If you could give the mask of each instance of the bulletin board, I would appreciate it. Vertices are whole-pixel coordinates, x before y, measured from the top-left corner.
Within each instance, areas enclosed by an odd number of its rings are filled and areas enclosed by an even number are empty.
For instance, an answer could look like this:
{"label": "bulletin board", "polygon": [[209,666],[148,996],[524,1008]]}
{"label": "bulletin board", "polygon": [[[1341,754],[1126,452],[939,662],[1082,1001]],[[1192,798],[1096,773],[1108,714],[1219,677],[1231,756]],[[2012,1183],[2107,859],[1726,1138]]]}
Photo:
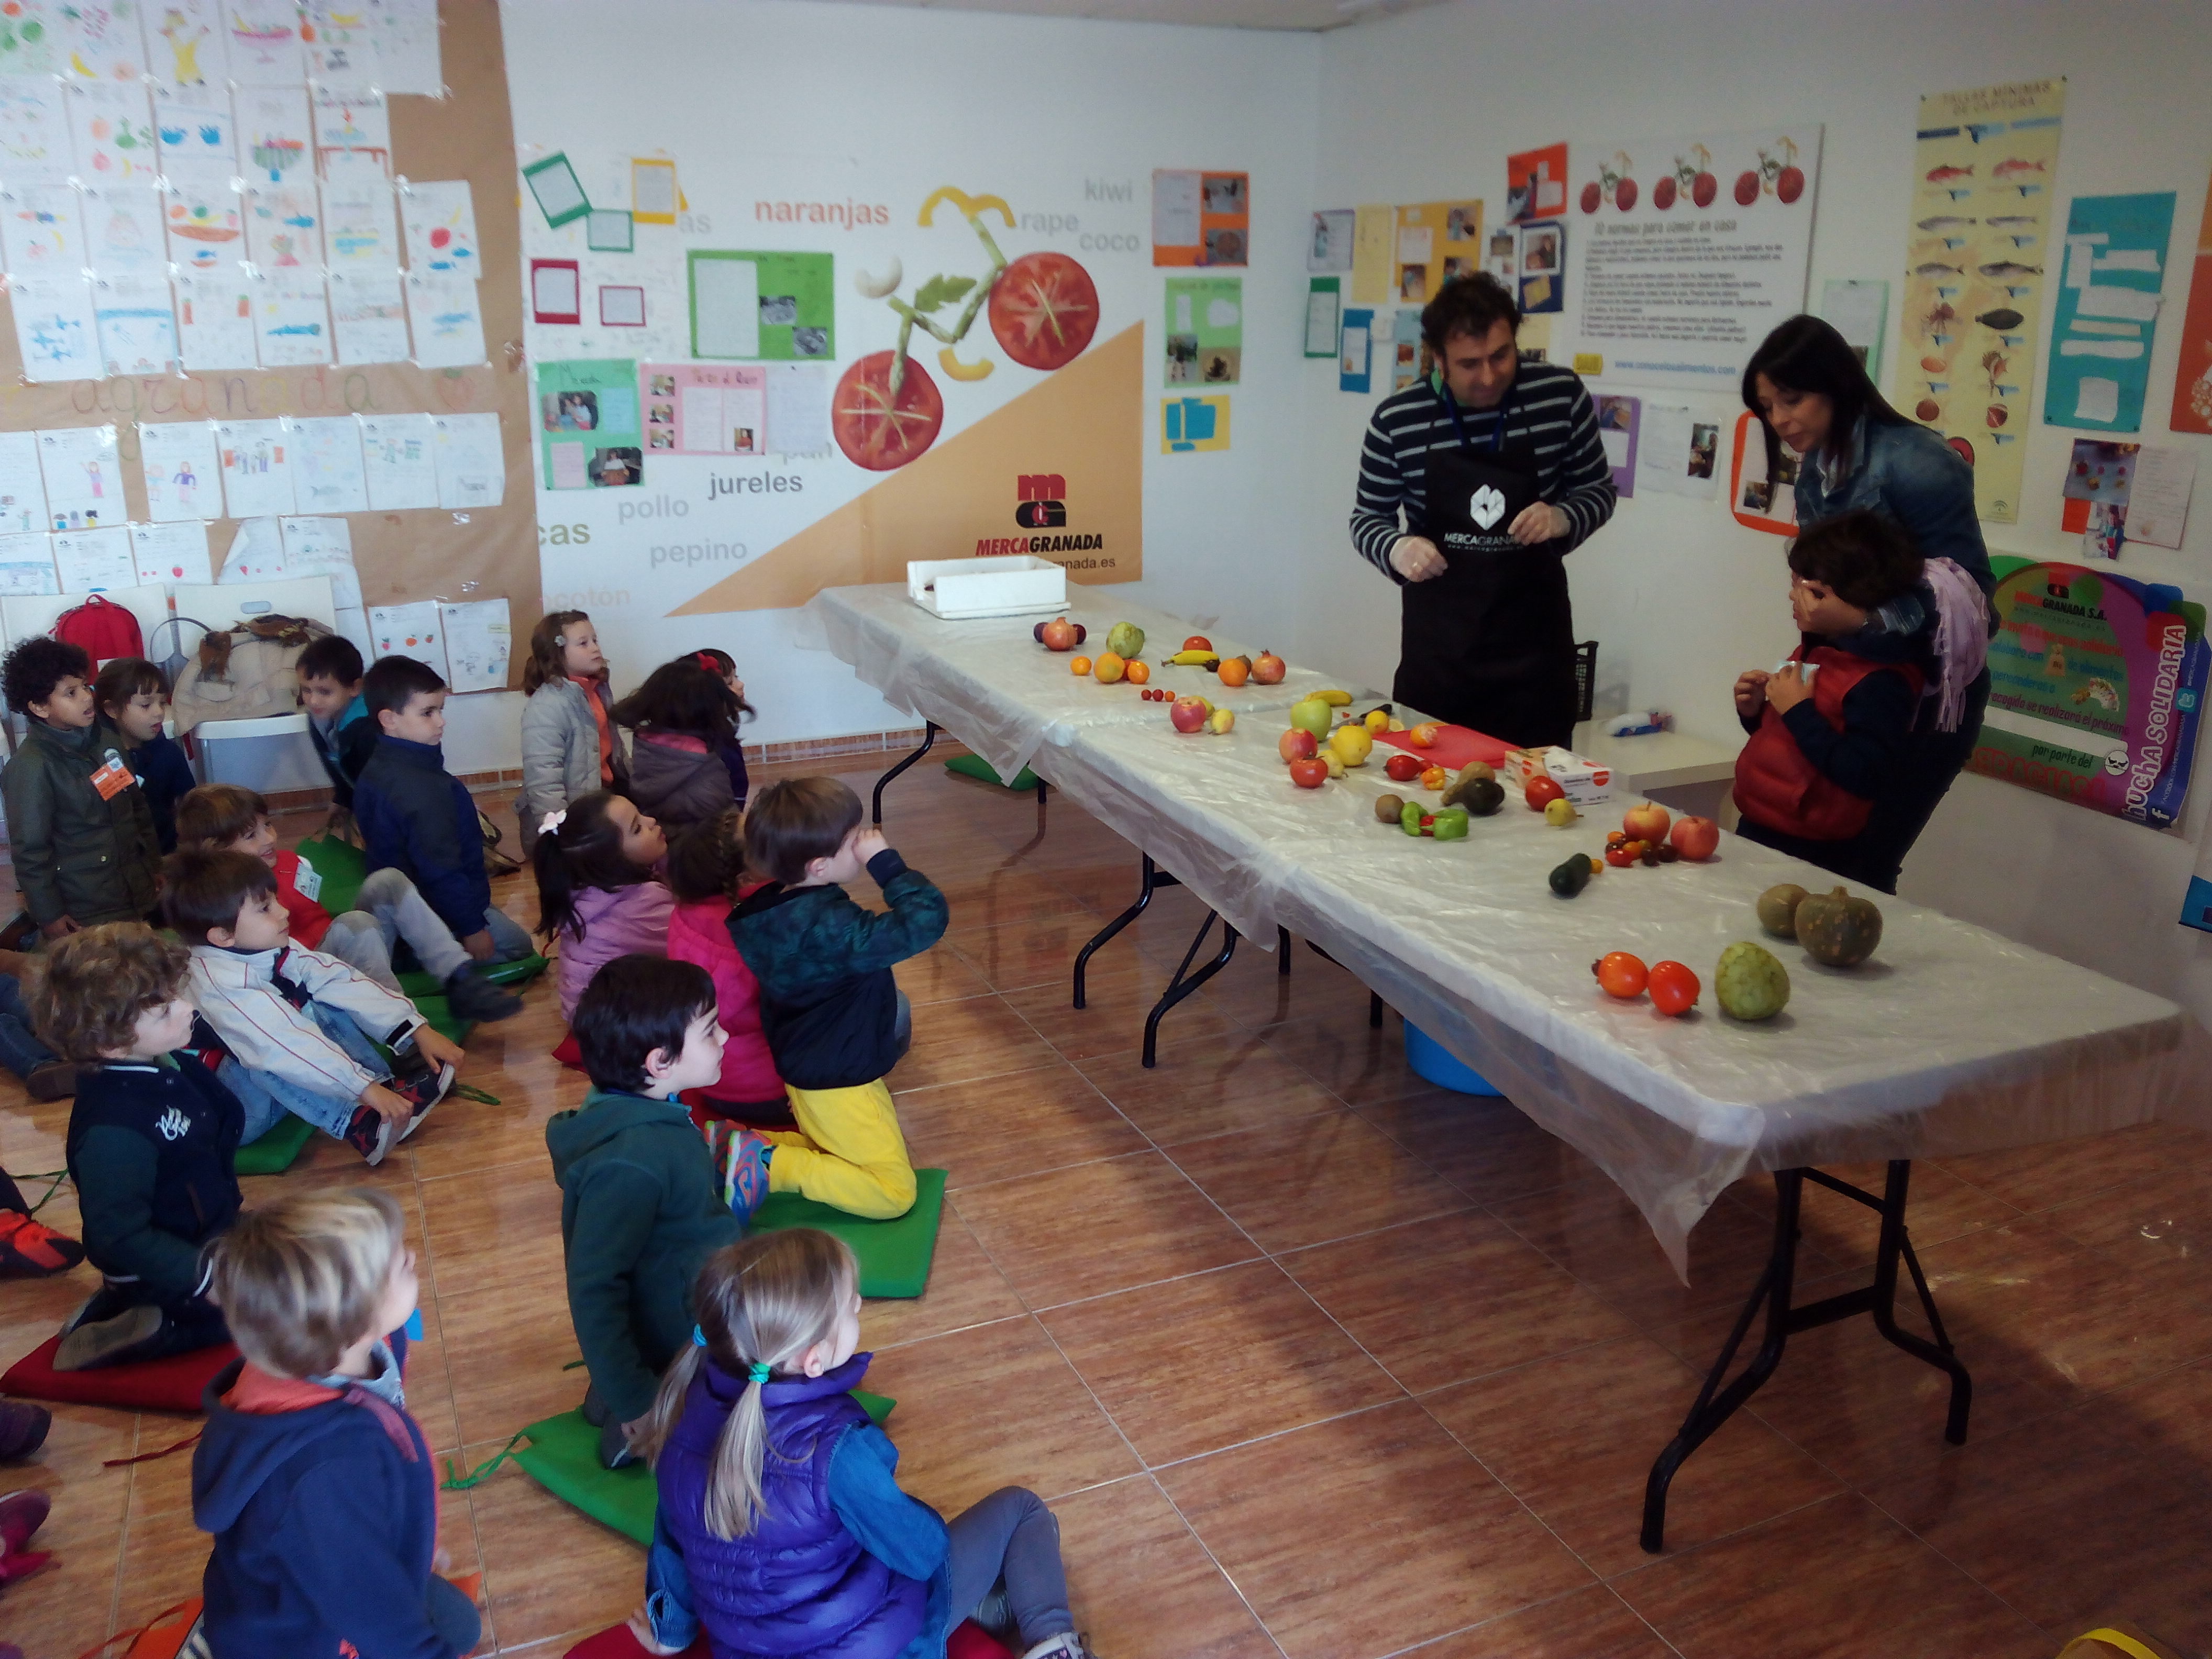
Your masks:
{"label": "bulletin board", "polygon": [[[448,370],[391,363],[26,384],[12,325],[0,325],[0,431],[116,426],[129,519],[141,522],[150,515],[138,467],[137,422],[330,416],[496,412],[499,417],[506,478],[502,505],[460,512],[441,508],[349,514],[355,563],[369,607],[440,597],[453,600],[507,599],[519,632],[542,613],[533,481],[533,431],[521,343],[522,303],[514,147],[497,0],[441,0],[439,8],[447,97],[394,95],[390,99],[392,173],[415,179],[467,179],[474,200],[482,266],[478,289],[489,363]],[[236,519],[208,520],[209,544],[217,562],[240,526]],[[509,663],[510,685],[522,665],[519,652]]]}

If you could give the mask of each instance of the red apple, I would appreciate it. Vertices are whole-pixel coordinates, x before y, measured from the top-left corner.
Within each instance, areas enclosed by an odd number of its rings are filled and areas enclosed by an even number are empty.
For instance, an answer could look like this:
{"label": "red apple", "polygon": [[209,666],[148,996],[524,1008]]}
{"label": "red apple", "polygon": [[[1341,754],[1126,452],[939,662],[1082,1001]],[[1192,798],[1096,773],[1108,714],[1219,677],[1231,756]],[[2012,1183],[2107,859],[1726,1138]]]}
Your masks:
{"label": "red apple", "polygon": [[1684,859],[1697,861],[1710,859],[1717,848],[1719,836],[1719,826],[1711,818],[1689,815],[1674,823],[1670,838],[1671,843]]}
{"label": "red apple", "polygon": [[1291,728],[1285,731],[1279,739],[1279,751],[1285,762],[1293,763],[1313,758],[1318,752],[1318,741],[1313,733],[1302,728]]}
{"label": "red apple", "polygon": [[1666,809],[1653,804],[1646,803],[1632,808],[1624,815],[1623,828],[1630,838],[1656,846],[1666,841],[1672,817]]}
{"label": "red apple", "polygon": [[1304,788],[1319,788],[1328,781],[1329,774],[1327,763],[1316,756],[1292,761],[1289,769],[1291,778],[1297,786]]}
{"label": "red apple", "polygon": [[1038,637],[1048,649],[1056,652],[1066,652],[1073,649],[1080,638],[1080,631],[1064,617],[1043,623],[1036,630]]}
{"label": "red apple", "polygon": [[1385,772],[1392,781],[1404,782],[1417,779],[1425,769],[1422,760],[1410,754],[1400,752],[1391,756],[1386,763]]}
{"label": "red apple", "polygon": [[1211,708],[1206,700],[1196,696],[1186,696],[1176,698],[1170,710],[1170,720],[1176,730],[1187,733],[1198,732],[1205,724]]}
{"label": "red apple", "polygon": [[1284,659],[1267,650],[1263,650],[1260,656],[1253,660],[1250,677],[1254,683],[1268,685],[1279,684],[1286,676],[1287,665]]}

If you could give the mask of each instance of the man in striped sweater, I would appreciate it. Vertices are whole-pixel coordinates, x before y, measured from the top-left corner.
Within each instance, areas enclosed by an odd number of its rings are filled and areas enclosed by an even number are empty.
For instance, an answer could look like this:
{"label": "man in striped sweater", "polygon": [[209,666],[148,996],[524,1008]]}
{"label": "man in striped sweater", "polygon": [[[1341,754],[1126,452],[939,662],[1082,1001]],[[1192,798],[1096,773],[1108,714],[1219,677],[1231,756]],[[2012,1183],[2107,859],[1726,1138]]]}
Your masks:
{"label": "man in striped sweater", "polygon": [[1400,703],[1521,745],[1568,743],[1574,719],[1573,631],[1562,558],[1609,520],[1617,501],[1590,399],[1577,376],[1559,366],[1522,361],[1515,341],[1522,314],[1510,292],[1487,273],[1453,279],[1422,312],[1423,334],[1439,367],[1435,374],[1379,404],[1366,434],[1351,531],[1357,550],[1401,586],[1401,657],[1393,695]]}

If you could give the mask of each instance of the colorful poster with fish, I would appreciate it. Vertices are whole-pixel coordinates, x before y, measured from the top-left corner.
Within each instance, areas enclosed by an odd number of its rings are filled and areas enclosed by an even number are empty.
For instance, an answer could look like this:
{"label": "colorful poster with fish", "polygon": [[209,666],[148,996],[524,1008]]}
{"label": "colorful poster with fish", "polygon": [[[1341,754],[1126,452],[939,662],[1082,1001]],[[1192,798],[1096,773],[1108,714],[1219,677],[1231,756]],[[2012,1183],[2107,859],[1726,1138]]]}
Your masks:
{"label": "colorful poster with fish", "polygon": [[80,273],[86,264],[78,193],[66,184],[27,185],[0,191],[0,257],[10,276],[21,276],[49,272]]}
{"label": "colorful poster with fish", "polygon": [[486,362],[481,307],[474,280],[410,271],[404,284],[414,347],[414,362],[421,368],[460,368]]}
{"label": "colorful poster with fish", "polygon": [[2170,422],[2173,431],[2212,434],[2212,186],[2208,186],[2182,333],[2179,359]]}
{"label": "colorful poster with fish", "polygon": [[96,277],[92,286],[99,344],[107,375],[135,376],[167,374],[175,368],[179,355],[171,290],[166,276]]}
{"label": "colorful poster with fish", "polygon": [[167,175],[168,188],[163,201],[170,261],[184,271],[211,271],[244,258],[245,248],[240,198],[228,174],[177,171]]}
{"label": "colorful poster with fish", "polygon": [[148,72],[138,0],[67,0],[54,9],[60,28],[64,73],[83,79],[137,85]]}
{"label": "colorful poster with fish", "polygon": [[234,0],[223,9],[228,21],[225,45],[231,79],[245,87],[299,88],[307,76],[299,9],[281,0]]}
{"label": "colorful poster with fish", "polygon": [[[65,185],[75,169],[75,154],[64,91],[51,80],[0,79],[0,177],[11,185]],[[0,76],[16,73],[3,54],[0,54]],[[0,36],[4,36],[6,18],[0,13]]]}
{"label": "colorful poster with fish", "polygon": [[225,41],[227,33],[221,0],[151,0],[145,16],[146,47],[157,95],[163,88],[226,90],[229,76]]}
{"label": "colorful poster with fish", "polygon": [[59,271],[32,277],[11,272],[8,283],[9,302],[26,381],[36,383],[102,378],[103,370],[97,347],[97,331],[87,283],[77,271]]}
{"label": "colorful poster with fish", "polygon": [[1921,100],[1903,302],[1905,348],[1899,355],[1893,400],[1899,409],[1942,436],[1974,466],[1978,513],[1985,520],[2010,523],[2018,520],[2028,410],[2046,267],[2066,82],[2055,79],[1930,95]]}
{"label": "colorful poster with fish", "polygon": [[81,194],[88,265],[96,277],[138,275],[166,276],[168,257],[164,227],[164,198],[149,182],[132,182],[117,185],[88,185]]}
{"label": "colorful poster with fish", "polygon": [[254,307],[258,359],[264,368],[312,366],[331,363],[333,356],[324,283],[319,272],[294,272],[264,277],[257,283]]}
{"label": "colorful poster with fish", "polygon": [[2140,430],[2153,342],[2177,197],[2169,192],[2073,198],[2063,244],[2064,273],[2055,295],[2051,362],[2045,381],[2045,424],[2130,432]]}
{"label": "colorful poster with fish", "polygon": [[67,85],[69,118],[76,161],[76,176],[88,184],[128,182],[151,183],[158,174],[158,163],[146,89],[143,83],[71,82]]}
{"label": "colorful poster with fish", "polygon": [[2154,828],[2172,827],[2182,812],[2212,655],[2203,637],[2204,608],[2168,585],[2148,584],[2077,565],[1993,556],[1999,631],[1989,647],[1993,692],[1971,769]]}
{"label": "colorful poster with fish", "polygon": [[164,173],[173,177],[179,172],[197,169],[228,178],[238,173],[234,118],[223,88],[173,87],[158,83],[154,89],[154,118],[158,156]]}
{"label": "colorful poster with fish", "polygon": [[250,185],[245,192],[243,206],[248,258],[264,271],[315,271],[325,263],[320,201],[313,175],[304,172],[295,179],[281,184]]}
{"label": "colorful poster with fish", "polygon": [[240,87],[235,91],[236,139],[240,171],[249,181],[272,184],[313,178],[312,126],[304,86],[295,85],[288,88]]}
{"label": "colorful poster with fish", "polygon": [[396,277],[400,265],[393,188],[374,167],[335,167],[321,186],[325,238],[328,263],[332,271],[377,272]]}

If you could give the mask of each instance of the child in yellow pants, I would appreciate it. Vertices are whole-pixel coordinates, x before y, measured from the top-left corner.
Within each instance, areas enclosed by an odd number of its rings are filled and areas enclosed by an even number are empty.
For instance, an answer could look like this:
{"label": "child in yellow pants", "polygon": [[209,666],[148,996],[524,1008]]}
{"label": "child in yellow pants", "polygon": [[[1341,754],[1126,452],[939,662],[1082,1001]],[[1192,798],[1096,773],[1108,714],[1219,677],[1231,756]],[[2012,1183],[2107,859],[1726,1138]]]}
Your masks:
{"label": "child in yellow pants", "polygon": [[[881,1079],[855,1087],[824,1090],[787,1089],[798,1130],[758,1130],[759,1136],[773,1149],[767,1159],[769,1192],[792,1192],[866,1219],[893,1219],[907,1212],[917,1194],[915,1175],[888,1087]],[[735,1127],[710,1119],[706,1129],[720,1169],[736,1138],[727,1132]]]}

